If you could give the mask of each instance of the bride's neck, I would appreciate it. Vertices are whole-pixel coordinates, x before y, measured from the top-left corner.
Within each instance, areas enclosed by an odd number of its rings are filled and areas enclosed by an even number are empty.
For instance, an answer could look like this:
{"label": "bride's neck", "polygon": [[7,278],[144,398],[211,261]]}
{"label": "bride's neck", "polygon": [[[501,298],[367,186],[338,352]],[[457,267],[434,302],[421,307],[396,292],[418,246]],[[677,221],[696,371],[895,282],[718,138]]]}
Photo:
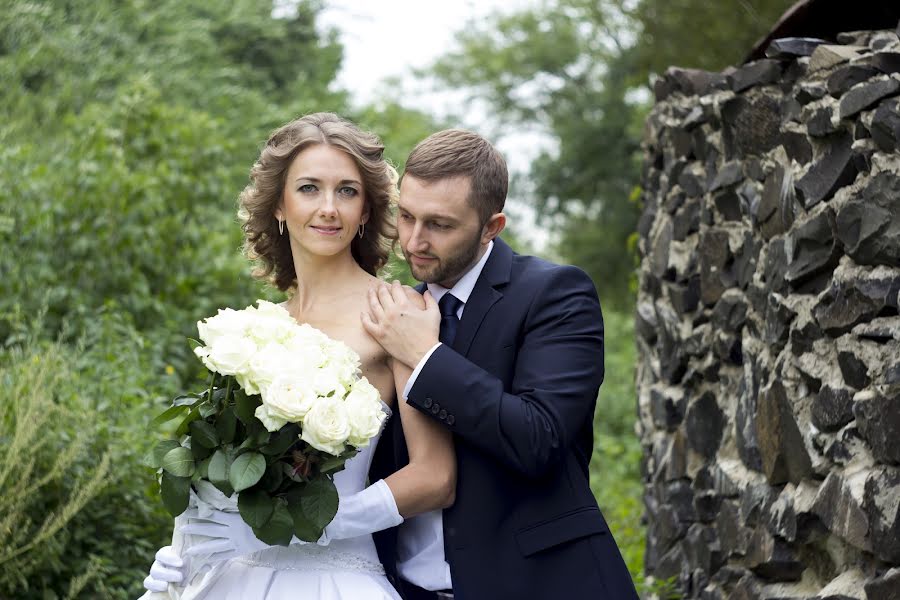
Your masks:
{"label": "bride's neck", "polygon": [[359,279],[365,276],[365,272],[353,258],[351,254],[347,253],[332,257],[312,256],[296,258],[294,262],[297,278],[297,288],[287,304],[296,317],[308,312],[314,305],[322,306],[346,295]]}

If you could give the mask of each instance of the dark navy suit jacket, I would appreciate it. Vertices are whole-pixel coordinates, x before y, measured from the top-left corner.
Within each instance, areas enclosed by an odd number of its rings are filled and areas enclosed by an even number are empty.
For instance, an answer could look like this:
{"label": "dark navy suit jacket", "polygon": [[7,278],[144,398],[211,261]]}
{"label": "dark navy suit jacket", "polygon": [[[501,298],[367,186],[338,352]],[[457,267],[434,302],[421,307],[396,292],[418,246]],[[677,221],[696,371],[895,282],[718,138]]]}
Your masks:
{"label": "dark navy suit jacket", "polygon": [[[588,466],[593,446],[593,415],[599,386],[603,378],[603,324],[599,301],[593,283],[582,270],[516,254],[499,237],[465,307],[453,346],[441,345],[429,358],[409,393],[409,403],[453,431],[458,468],[455,505],[443,511],[445,546],[455,593],[462,600],[546,599],[637,600],[629,574],[589,487]],[[393,418],[373,461],[372,479],[383,478],[408,462],[400,421]],[[396,529],[375,534],[380,556],[391,579],[402,592],[402,584],[396,580]]]}

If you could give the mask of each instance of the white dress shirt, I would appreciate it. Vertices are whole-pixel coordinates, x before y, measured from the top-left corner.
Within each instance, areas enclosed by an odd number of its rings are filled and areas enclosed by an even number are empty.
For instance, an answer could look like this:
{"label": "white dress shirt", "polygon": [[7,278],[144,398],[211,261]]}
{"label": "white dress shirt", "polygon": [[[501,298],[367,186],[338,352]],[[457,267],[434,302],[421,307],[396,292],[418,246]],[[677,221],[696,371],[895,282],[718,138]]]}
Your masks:
{"label": "white dress shirt", "polygon": [[[442,517],[442,510],[434,510],[405,520],[398,528],[398,572],[402,578],[424,589],[434,591],[452,588],[450,569],[445,556]],[[462,302],[456,314],[461,319],[467,302],[482,271],[492,251],[493,240],[480,260],[449,290],[435,283],[426,284],[428,289],[437,302],[449,291]],[[403,392],[403,401],[407,400],[411,389],[423,367],[440,343],[430,349],[417,365]]]}

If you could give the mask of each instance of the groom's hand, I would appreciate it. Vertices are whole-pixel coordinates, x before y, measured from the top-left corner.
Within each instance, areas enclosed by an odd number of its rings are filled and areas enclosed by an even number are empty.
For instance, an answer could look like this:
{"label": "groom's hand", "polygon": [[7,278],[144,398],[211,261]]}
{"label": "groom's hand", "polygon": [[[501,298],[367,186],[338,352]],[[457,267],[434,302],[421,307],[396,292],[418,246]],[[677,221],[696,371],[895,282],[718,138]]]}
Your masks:
{"label": "groom's hand", "polygon": [[381,284],[368,291],[369,312],[361,314],[362,323],[367,332],[395,359],[414,369],[419,362],[438,341],[440,322],[440,314],[437,304],[427,290],[424,295],[425,307],[421,308],[421,297],[415,291],[406,289],[399,282],[395,281],[391,284]]}

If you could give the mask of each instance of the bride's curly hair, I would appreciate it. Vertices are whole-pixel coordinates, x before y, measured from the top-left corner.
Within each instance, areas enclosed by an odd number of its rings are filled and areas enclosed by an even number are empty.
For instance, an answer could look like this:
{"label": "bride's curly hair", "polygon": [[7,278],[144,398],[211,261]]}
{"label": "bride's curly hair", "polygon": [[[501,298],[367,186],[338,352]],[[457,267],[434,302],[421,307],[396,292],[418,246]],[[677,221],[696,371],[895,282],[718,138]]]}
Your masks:
{"label": "bride's curly hair", "polygon": [[384,145],[376,135],[363,131],[354,124],[332,113],[318,112],[296,119],[277,129],[271,134],[250,172],[250,183],[239,196],[239,213],[245,238],[244,251],[249,259],[259,262],[252,275],[267,280],[283,292],[296,286],[297,279],[288,236],[279,235],[275,211],[282,200],[288,170],[297,154],[312,145],[325,144],[344,151],[353,159],[363,178],[364,198],[369,216],[363,237],[353,236],[351,247],[353,257],[364,270],[374,275],[385,265],[397,239],[397,232],[390,209],[398,197],[398,172],[383,156]]}

